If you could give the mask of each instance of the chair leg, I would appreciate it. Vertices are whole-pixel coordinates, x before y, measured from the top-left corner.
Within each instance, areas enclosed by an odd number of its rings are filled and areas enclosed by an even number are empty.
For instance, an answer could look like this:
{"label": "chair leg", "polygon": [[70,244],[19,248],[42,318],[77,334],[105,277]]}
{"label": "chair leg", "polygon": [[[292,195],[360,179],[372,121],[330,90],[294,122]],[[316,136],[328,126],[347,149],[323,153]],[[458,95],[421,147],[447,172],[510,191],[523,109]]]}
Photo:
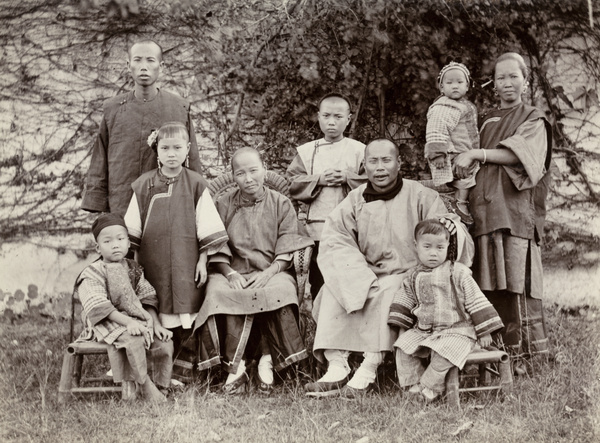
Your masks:
{"label": "chair leg", "polygon": [[450,407],[460,409],[459,386],[459,369],[454,366],[449,371],[447,375],[446,382],[446,395],[447,401]]}
{"label": "chair leg", "polygon": [[74,359],[73,374],[72,379],[74,388],[75,387],[80,387],[81,385],[81,381],[83,364],[83,360],[84,356],[80,354],[77,354],[73,355]]}
{"label": "chair leg", "polygon": [[70,398],[71,394],[71,390],[73,386],[73,377],[75,372],[76,362],[76,356],[66,351],[65,350],[61,372],[61,376],[59,385],[58,400],[59,404],[64,404],[68,402]]}
{"label": "chair leg", "polygon": [[479,364],[479,378],[478,385],[481,386],[489,386],[491,383],[491,378],[489,373],[487,369],[488,365],[487,363],[483,363]]}
{"label": "chair leg", "polygon": [[124,381],[121,383],[122,395],[122,400],[127,401],[132,401],[136,399],[136,392],[137,386],[135,382],[133,381]]}
{"label": "chair leg", "polygon": [[512,390],[513,384],[513,380],[511,367],[510,360],[506,362],[501,362],[498,364],[499,368],[500,379],[501,389],[505,394],[509,394]]}

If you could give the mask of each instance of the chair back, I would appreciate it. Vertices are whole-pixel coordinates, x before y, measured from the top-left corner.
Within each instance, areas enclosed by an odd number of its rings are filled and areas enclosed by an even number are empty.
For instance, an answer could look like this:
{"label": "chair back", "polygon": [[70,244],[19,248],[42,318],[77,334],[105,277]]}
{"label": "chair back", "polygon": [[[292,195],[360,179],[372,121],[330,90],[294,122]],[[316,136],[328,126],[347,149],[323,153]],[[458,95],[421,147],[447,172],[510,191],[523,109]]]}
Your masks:
{"label": "chair back", "polygon": [[[238,188],[231,172],[227,172],[222,174],[209,182],[208,187],[209,192],[215,201],[230,191]],[[290,197],[289,190],[289,185],[286,178],[273,171],[266,171],[264,183],[267,187],[280,193],[289,198]]]}

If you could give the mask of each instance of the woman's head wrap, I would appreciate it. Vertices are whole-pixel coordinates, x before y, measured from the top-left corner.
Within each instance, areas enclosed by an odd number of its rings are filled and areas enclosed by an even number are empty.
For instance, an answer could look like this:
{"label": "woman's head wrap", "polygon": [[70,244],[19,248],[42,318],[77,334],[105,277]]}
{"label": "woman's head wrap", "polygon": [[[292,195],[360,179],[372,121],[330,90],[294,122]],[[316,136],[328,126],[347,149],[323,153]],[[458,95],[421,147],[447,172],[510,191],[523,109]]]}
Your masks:
{"label": "woman's head wrap", "polygon": [[99,215],[92,225],[92,232],[96,240],[99,234],[104,228],[115,225],[123,226],[126,230],[127,228],[123,217],[117,214],[109,213],[104,213]]}

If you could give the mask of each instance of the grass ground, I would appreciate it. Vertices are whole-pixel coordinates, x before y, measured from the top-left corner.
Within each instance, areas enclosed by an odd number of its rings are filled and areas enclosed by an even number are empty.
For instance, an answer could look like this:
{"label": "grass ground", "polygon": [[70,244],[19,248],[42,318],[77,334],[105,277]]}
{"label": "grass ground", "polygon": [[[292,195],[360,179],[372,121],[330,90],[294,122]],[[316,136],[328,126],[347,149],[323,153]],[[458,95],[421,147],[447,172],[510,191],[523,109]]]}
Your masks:
{"label": "grass ground", "polygon": [[[201,382],[177,395],[163,407],[138,402],[133,405],[120,402],[118,397],[100,396],[75,401],[64,407],[57,404],[57,390],[63,350],[67,339],[67,323],[39,317],[23,318],[13,324],[6,322],[0,324],[0,441],[173,442],[259,442],[266,441],[289,442],[440,442],[453,441],[474,442],[591,442],[600,439],[600,410],[597,400],[600,395],[600,368],[599,351],[600,312],[596,309],[566,310],[549,303],[546,311],[553,352],[552,360],[532,367],[529,375],[517,378],[513,395],[503,398],[488,394],[462,398],[462,411],[452,410],[444,403],[425,406],[409,402],[389,380],[382,393],[357,400],[330,399],[318,400],[306,398],[298,381],[285,381],[269,398],[253,392],[239,397],[225,397]],[[458,437],[451,435],[462,426],[468,429]]]}

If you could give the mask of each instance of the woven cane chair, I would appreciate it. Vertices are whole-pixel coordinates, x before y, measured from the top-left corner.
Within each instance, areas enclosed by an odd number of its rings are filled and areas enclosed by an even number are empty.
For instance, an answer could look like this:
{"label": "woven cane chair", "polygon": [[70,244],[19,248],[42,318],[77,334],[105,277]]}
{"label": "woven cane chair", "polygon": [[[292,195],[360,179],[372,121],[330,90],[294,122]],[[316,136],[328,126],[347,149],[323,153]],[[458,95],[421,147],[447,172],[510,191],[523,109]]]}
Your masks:
{"label": "woven cane chair", "polygon": [[[293,256],[293,262],[298,290],[298,303],[300,314],[300,324],[302,336],[306,337],[307,324],[312,321],[311,313],[307,305],[311,302],[306,297],[306,286],[309,266],[313,248],[310,246],[295,252]],[[221,197],[230,191],[239,188],[233,179],[233,175],[229,172],[221,175],[210,181],[208,185],[208,189],[215,202]],[[265,186],[282,194],[289,198],[289,184],[285,178],[273,171],[267,171],[264,182]]]}

